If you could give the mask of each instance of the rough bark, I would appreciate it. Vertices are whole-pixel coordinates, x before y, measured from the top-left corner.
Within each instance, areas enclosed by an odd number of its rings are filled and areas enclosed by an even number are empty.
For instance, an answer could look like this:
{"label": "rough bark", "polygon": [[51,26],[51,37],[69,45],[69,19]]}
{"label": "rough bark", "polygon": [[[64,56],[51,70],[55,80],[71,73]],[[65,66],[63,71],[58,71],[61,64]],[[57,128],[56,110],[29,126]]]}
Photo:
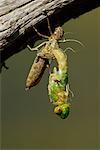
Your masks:
{"label": "rough bark", "polygon": [[33,30],[32,26],[37,26],[37,27],[41,32],[45,32],[46,34],[47,28],[46,19],[45,21],[46,16],[42,13],[44,8],[47,10],[49,16],[53,27],[57,26],[57,24],[61,25],[66,21],[72,18],[75,18],[95,8],[100,6],[100,1],[98,0],[50,0],[4,0],[0,0],[0,41],[1,59],[1,63],[15,53],[19,51],[26,46],[30,39],[33,40],[32,38],[35,33]]}

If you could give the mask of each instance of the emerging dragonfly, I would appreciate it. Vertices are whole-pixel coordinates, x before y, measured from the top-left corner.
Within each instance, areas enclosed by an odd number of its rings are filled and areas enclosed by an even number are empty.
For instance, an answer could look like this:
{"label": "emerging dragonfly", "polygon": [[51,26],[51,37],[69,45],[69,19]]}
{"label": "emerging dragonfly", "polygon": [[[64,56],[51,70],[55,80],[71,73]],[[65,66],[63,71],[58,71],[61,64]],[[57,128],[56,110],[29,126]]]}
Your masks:
{"label": "emerging dragonfly", "polygon": [[[59,46],[59,42],[66,42],[73,41],[77,42],[82,45],[82,43],[76,40],[72,39],[61,40],[61,39],[63,36],[64,32],[62,28],[63,27],[57,27],[54,32],[52,35],[52,33],[48,17],[47,17],[49,32],[50,30],[51,35],[52,36],[48,37],[48,41],[44,42],[38,46],[34,48],[30,48],[30,46],[27,47],[32,51],[37,50],[41,47],[40,52],[38,53],[36,58],[33,64],[27,79],[26,82],[26,88],[28,88],[28,89],[37,84],[40,80],[45,69],[48,64],[49,59],[55,59],[58,65],[56,66],[58,67],[54,67],[53,71],[49,76],[48,93],[50,101],[50,102],[54,104],[54,113],[55,113],[61,117],[63,119],[67,118],[68,115],[70,110],[70,102],[69,104],[70,95],[72,95],[72,93],[70,89],[69,90],[68,75],[68,61],[67,54],[63,52]],[[44,37],[47,37],[43,35],[42,35],[34,28],[36,32],[40,35]]]}

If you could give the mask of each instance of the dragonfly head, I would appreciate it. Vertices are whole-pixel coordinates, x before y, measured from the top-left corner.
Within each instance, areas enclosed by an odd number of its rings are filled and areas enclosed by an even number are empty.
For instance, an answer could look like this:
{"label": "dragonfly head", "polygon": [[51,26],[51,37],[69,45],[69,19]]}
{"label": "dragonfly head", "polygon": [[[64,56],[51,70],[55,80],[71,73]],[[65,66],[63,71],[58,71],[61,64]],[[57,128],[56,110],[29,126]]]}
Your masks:
{"label": "dragonfly head", "polygon": [[70,108],[70,104],[68,102],[67,104],[63,104],[55,107],[54,110],[54,112],[58,115],[63,119],[67,118],[69,114]]}
{"label": "dragonfly head", "polygon": [[56,40],[60,40],[63,36],[64,35],[64,31],[63,31],[62,27],[58,26],[60,27],[55,28],[54,35],[54,36]]}

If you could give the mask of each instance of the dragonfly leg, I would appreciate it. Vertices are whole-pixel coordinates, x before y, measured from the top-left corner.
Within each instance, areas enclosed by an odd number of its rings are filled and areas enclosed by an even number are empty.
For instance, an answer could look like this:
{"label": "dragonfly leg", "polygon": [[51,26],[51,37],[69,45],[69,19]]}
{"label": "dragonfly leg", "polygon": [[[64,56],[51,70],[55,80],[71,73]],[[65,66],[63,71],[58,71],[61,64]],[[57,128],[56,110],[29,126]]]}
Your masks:
{"label": "dragonfly leg", "polygon": [[84,47],[84,44],[78,40],[74,39],[62,39],[64,40],[60,40],[58,41],[62,43],[69,42],[75,42],[79,44]]}
{"label": "dragonfly leg", "polygon": [[69,98],[73,98],[74,97],[74,93],[72,91],[69,86],[69,84],[67,84],[66,87],[66,92],[70,91],[69,92]]}
{"label": "dragonfly leg", "polygon": [[48,39],[49,37],[40,33],[33,25],[33,28],[37,34],[41,37]]}
{"label": "dragonfly leg", "polygon": [[67,47],[64,51],[65,52],[68,50],[70,50],[75,53],[77,52],[71,47]]}
{"label": "dragonfly leg", "polygon": [[49,30],[51,36],[53,34],[50,23],[49,17],[47,13],[47,10],[45,9],[43,9],[43,13],[46,17],[48,26],[48,30]]}
{"label": "dragonfly leg", "polygon": [[31,48],[28,44],[27,47],[30,51],[37,50],[39,49],[33,48]]}
{"label": "dragonfly leg", "polygon": [[38,51],[40,47],[41,47],[45,44],[47,43],[45,42],[44,42],[39,45],[33,48],[31,48],[28,44],[27,47],[30,51],[36,51],[34,50]]}

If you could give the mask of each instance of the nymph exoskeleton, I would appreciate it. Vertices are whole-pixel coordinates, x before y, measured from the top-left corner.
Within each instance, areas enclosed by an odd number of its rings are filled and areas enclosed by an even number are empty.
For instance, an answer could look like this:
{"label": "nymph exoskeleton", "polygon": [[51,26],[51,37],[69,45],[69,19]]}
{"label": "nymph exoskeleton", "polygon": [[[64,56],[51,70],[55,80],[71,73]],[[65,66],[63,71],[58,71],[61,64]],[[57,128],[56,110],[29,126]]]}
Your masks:
{"label": "nymph exoskeleton", "polygon": [[32,65],[29,73],[26,81],[26,90],[27,90],[34,86],[38,84],[41,79],[44,72],[46,68],[49,63],[47,58],[43,58],[43,54],[42,56],[40,52],[39,55],[38,53]]}

